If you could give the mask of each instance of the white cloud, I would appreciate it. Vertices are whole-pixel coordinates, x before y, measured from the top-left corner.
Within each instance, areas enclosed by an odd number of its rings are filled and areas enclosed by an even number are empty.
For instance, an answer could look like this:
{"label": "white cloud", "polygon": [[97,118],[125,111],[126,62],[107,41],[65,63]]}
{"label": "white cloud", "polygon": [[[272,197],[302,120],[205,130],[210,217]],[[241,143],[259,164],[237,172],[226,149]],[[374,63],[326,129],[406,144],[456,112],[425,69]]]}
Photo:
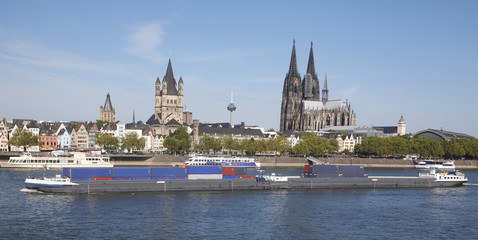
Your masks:
{"label": "white cloud", "polygon": [[162,63],[164,59],[159,52],[158,48],[162,41],[164,33],[162,30],[162,27],[160,23],[147,23],[149,24],[130,26],[129,29],[133,32],[126,37],[130,45],[127,48],[128,53],[143,58],[153,61],[155,63]]}
{"label": "white cloud", "polygon": [[30,36],[22,36],[7,30],[0,28],[0,62],[4,62],[5,65],[9,65],[17,67],[23,67],[25,71],[31,71],[31,68],[36,67],[46,71],[48,69],[56,71],[61,70],[72,70],[84,72],[93,72],[107,74],[131,75],[126,66],[111,62],[100,61],[70,53],[43,46],[29,40]]}

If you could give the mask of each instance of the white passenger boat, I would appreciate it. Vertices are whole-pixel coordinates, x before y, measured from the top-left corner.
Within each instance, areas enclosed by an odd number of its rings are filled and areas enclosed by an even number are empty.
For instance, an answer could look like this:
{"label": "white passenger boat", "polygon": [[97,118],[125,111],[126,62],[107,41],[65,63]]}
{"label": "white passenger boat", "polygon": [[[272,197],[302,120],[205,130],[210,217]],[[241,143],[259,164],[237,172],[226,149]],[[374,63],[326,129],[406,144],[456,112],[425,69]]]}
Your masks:
{"label": "white passenger boat", "polygon": [[189,160],[185,162],[185,165],[195,166],[198,165],[209,165],[213,166],[217,165],[221,166],[240,167],[260,167],[261,163],[259,162],[255,162],[254,158],[238,157],[230,157],[208,156],[200,156],[192,155],[189,159]]}
{"label": "white passenger boat", "polygon": [[95,153],[75,152],[67,155],[65,154],[54,154],[50,156],[34,156],[30,153],[26,153],[18,157],[10,157],[9,161],[1,164],[1,167],[10,168],[53,168],[76,167],[112,167],[115,165],[110,160],[108,156],[102,156],[101,154]]}
{"label": "white passenger boat", "polygon": [[428,160],[420,160],[415,162],[415,168],[422,169],[428,169],[433,168],[438,169],[453,170],[455,169],[455,165],[453,161],[446,161]]}
{"label": "white passenger boat", "polygon": [[457,170],[450,171],[444,170],[438,170],[434,168],[430,168],[430,172],[423,173],[419,173],[419,177],[424,178],[430,177],[435,179],[434,180],[437,182],[467,182],[468,178],[461,172]]}
{"label": "white passenger boat", "polygon": [[77,183],[71,182],[70,178],[61,177],[61,175],[57,175],[56,177],[52,178],[28,178],[24,181],[26,185],[35,186],[71,186],[80,185]]}

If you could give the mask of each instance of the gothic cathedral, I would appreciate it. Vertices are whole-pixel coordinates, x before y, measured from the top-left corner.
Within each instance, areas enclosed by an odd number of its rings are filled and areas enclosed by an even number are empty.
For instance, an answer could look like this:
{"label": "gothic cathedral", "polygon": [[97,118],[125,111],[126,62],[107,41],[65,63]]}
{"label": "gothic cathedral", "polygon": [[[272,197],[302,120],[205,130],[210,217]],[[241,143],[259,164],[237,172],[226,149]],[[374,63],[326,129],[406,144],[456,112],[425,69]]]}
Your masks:
{"label": "gothic cathedral", "polygon": [[280,127],[281,132],[287,134],[297,131],[317,131],[328,126],[352,126],[356,125],[356,116],[348,101],[344,102],[341,100],[328,100],[327,77],[325,73],[324,84],[322,91],[322,97],[320,100],[320,95],[319,80],[315,70],[312,43],[311,44],[307,72],[302,80],[298,71],[295,48],[295,41],[294,39],[289,70],[284,81],[281,110]]}
{"label": "gothic cathedral", "polygon": [[181,76],[178,83],[175,81],[171,64],[171,60],[169,60],[166,74],[161,82],[158,76],[156,80],[155,87],[155,113],[151,116],[147,122],[147,124],[151,125],[154,135],[168,135],[175,131],[179,127],[183,125],[183,80]]}

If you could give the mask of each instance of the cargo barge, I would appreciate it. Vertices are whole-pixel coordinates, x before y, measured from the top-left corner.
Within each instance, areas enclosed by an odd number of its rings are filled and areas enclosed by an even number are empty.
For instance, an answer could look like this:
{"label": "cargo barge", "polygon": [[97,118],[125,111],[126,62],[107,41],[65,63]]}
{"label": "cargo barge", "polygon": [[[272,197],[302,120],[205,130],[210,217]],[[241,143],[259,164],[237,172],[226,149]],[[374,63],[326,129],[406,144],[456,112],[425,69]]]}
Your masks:
{"label": "cargo barge", "polygon": [[433,169],[426,173],[420,173],[418,177],[392,176],[369,176],[363,172],[363,167],[355,166],[319,165],[313,166],[305,165],[303,173],[299,176],[287,176],[265,175],[262,171],[256,176],[242,174],[243,168],[229,168],[217,166],[193,166],[173,168],[121,168],[99,169],[89,169],[63,168],[63,175],[53,178],[35,179],[27,178],[25,182],[26,188],[51,193],[79,193],[77,194],[128,192],[159,192],[198,191],[226,191],[249,190],[278,190],[283,189],[287,190],[369,188],[416,188],[449,187],[460,186],[468,180],[464,174],[458,171],[450,172],[439,172]]}

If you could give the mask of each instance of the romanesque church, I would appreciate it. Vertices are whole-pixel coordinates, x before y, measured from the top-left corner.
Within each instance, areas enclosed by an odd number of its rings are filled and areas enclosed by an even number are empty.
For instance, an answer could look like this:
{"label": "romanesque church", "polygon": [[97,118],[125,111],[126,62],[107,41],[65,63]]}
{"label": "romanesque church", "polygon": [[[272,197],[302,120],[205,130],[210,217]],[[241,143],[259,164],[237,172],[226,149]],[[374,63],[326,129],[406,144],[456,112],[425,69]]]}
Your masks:
{"label": "romanesque church", "polygon": [[312,43],[311,44],[307,72],[302,80],[298,71],[297,64],[295,46],[294,40],[289,70],[284,81],[281,110],[280,129],[281,133],[289,134],[295,131],[317,131],[328,126],[352,126],[356,125],[356,116],[348,101],[344,102],[340,99],[336,100],[328,100],[327,76],[325,73],[322,95],[320,99],[320,93],[319,80],[315,70]]}
{"label": "romanesque church", "polygon": [[183,81],[182,76],[177,83],[172,70],[171,60],[169,60],[166,73],[161,83],[159,76],[156,80],[155,87],[155,113],[150,117],[146,123],[150,125],[154,135],[165,135],[167,136],[174,132],[178,127],[183,126]]}

